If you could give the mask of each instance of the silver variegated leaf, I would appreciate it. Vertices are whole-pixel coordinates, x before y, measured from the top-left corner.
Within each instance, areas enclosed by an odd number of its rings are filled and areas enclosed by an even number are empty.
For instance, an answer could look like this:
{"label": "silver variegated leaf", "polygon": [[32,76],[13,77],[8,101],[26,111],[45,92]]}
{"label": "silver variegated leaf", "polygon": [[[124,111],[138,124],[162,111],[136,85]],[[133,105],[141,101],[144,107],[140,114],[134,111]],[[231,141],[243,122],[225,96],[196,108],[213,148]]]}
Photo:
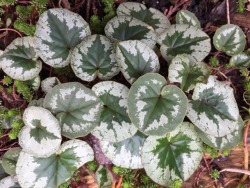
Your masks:
{"label": "silver variegated leaf", "polygon": [[167,17],[161,12],[159,10],[152,8],[147,9],[147,8],[144,4],[133,2],[124,2],[119,5],[116,11],[118,16],[129,16],[134,17],[146,23],[154,28],[154,29],[157,33],[158,34],[162,33],[165,29],[169,28],[171,24]]}
{"label": "silver variegated leaf", "polygon": [[61,83],[57,77],[49,77],[45,79],[41,82],[41,88],[44,93],[46,93],[50,92],[53,87],[59,84],[61,84]]}
{"label": "silver variegated leaf", "polygon": [[217,29],[213,37],[213,43],[216,49],[224,52],[228,55],[230,56],[235,55],[243,51],[245,47],[246,43],[246,37],[244,33],[239,26],[231,24],[226,24]]}
{"label": "silver variegated leaf", "polygon": [[16,176],[8,176],[0,180],[0,188],[21,188],[21,186],[19,184]]}
{"label": "silver variegated leaf", "polygon": [[100,142],[102,150],[107,157],[111,160],[113,164],[120,167],[132,169],[139,169],[144,167],[142,167],[141,156],[141,149],[146,138],[146,136],[138,131],[135,135],[123,141],[114,143],[106,141],[102,141]]}
{"label": "silver variegated leaf", "polygon": [[70,61],[71,52],[74,47],[81,42],[83,38],[91,34],[91,32],[88,24],[81,16],[66,9],[58,8],[53,8],[55,9],[50,9],[46,11],[40,16],[36,26],[35,37],[35,42],[38,54],[42,59],[45,63],[53,67],[64,67],[68,65]]}
{"label": "silver variegated leaf", "polygon": [[232,132],[222,137],[216,137],[212,135],[207,134],[199,129],[197,127],[196,130],[199,136],[203,141],[203,142],[212,147],[221,151],[232,149],[236,146],[236,145],[241,143],[243,139],[244,125],[244,123],[241,117],[239,115],[238,120],[238,125],[236,129]]}
{"label": "silver variegated leaf", "polygon": [[17,162],[17,166],[16,170],[18,181],[22,188],[32,188],[36,187],[43,188],[56,188],[61,184],[67,181],[79,167],[90,161],[94,160],[94,154],[92,149],[86,142],[79,140],[71,140],[63,143],[58,151],[52,155],[46,158],[38,158],[30,154],[23,151],[20,154],[20,156]]}
{"label": "silver variegated leaf", "polygon": [[102,108],[101,107],[102,104],[100,100],[93,91],[81,84],[77,82],[70,82],[68,83],[60,84],[52,88],[52,89],[45,97],[44,103],[44,107],[50,110],[58,118],[60,123],[62,127],[62,135],[72,139],[78,137],[85,136],[89,133],[98,125],[99,125],[101,112]]}
{"label": "silver variegated leaf", "polygon": [[21,130],[19,134],[19,144],[23,149],[23,151],[27,152],[37,157],[47,157],[57,151],[60,146],[62,138],[61,137],[61,127],[58,120],[54,117],[50,111],[41,107],[31,106],[26,108],[23,115],[23,119],[25,126]]}
{"label": "silver variegated leaf", "polygon": [[128,41],[121,42],[117,45],[116,54],[116,58],[121,71],[128,82],[132,84],[136,79],[145,74],[151,72],[159,72],[160,66],[158,57],[154,51],[145,44],[139,41],[135,40],[132,40]]}
{"label": "silver variegated leaf", "polygon": [[112,81],[104,81],[98,83],[94,85],[92,89],[95,93],[102,101],[103,105],[100,119],[100,123],[92,132],[92,134],[101,140],[105,140],[111,142],[118,142],[128,138],[132,136],[136,133],[137,129],[132,123],[128,115],[127,102],[128,95],[129,89],[125,85]]}
{"label": "silver variegated leaf", "polygon": [[96,181],[99,187],[102,188],[110,188],[112,186],[112,182],[113,180],[110,174],[107,170],[104,165],[100,165],[95,173]]}
{"label": "silver variegated leaf", "polygon": [[3,53],[0,57],[0,64],[4,72],[12,78],[18,80],[24,81],[29,80],[34,78],[38,75],[42,68],[42,63],[39,59],[38,61],[38,56],[36,52],[35,51],[34,45],[34,41],[33,37],[21,37],[23,38],[18,38],[14,40],[11,44],[9,44]]}
{"label": "silver variegated leaf", "polygon": [[187,180],[194,172],[198,167],[202,158],[203,150],[202,146],[202,142],[195,131],[194,126],[190,123],[184,122],[179,125],[174,131],[170,132],[163,136],[149,136],[145,141],[142,150],[142,162],[143,166],[146,171],[147,175],[155,182],[164,186],[170,186],[174,180],[179,179],[183,181]]}
{"label": "silver variegated leaf", "polygon": [[204,32],[200,29],[196,27],[190,25],[182,24],[176,24],[174,25],[173,25],[158,37],[158,42],[161,46],[160,49],[162,55],[164,59],[170,63],[171,61],[176,55],[183,54],[187,55],[191,60],[195,62],[199,62],[203,60],[209,53],[211,49],[210,37]]}
{"label": "silver variegated leaf", "polygon": [[250,66],[250,56],[249,52],[242,52],[238,54],[231,57],[229,63],[229,65],[233,67],[244,68],[249,68]]}
{"label": "silver variegated leaf", "polygon": [[237,128],[238,124],[239,109],[235,100],[232,88],[224,83],[216,80],[213,76],[210,76],[206,85],[201,83],[197,84],[194,90],[192,98],[188,105],[188,110],[187,117],[192,121],[195,126],[200,129],[207,134],[217,137],[221,137],[231,133]]}
{"label": "silver variegated leaf", "polygon": [[197,83],[206,83],[210,74],[209,68],[208,68],[206,64],[201,62],[193,63],[186,56],[182,55],[177,55],[172,61],[169,67],[169,71],[168,78],[171,83],[177,82],[181,84],[181,89],[184,91],[189,91],[193,89]]}
{"label": "silver variegated leaf", "polygon": [[133,17],[127,16],[117,16],[113,18],[106,24],[105,29],[105,33],[107,37],[108,37],[115,42],[125,41],[128,40],[139,40],[144,43],[148,45],[150,48],[154,48],[154,47],[156,43],[156,33],[152,27],[145,23]]}
{"label": "silver variegated leaf", "polygon": [[28,83],[30,83],[31,88],[35,91],[37,91],[40,87],[41,81],[40,76],[38,76],[28,81]]}
{"label": "silver variegated leaf", "polygon": [[128,100],[128,105],[129,115],[132,122],[139,130],[145,134],[150,135],[163,135],[167,132],[175,129],[183,120],[186,114],[187,110],[187,98],[183,91],[176,86],[172,85],[167,85],[166,86],[167,82],[164,77],[159,74],[155,73],[147,73],[139,78],[132,86],[130,89]]}
{"label": "silver variegated leaf", "polygon": [[195,15],[195,14],[187,10],[179,10],[176,15],[175,20],[176,20],[176,24],[186,24],[191,25],[198,28],[201,28],[201,26],[200,22],[196,16]]}
{"label": "silver variegated leaf", "polygon": [[111,78],[119,73],[119,69],[116,62],[115,57],[115,53],[113,45],[110,40],[106,37],[102,35],[92,35],[87,37],[74,49],[72,53],[71,64],[72,69],[77,77],[85,81],[93,81],[97,77],[103,80],[106,80]]}
{"label": "silver variegated leaf", "polygon": [[16,175],[16,163],[18,158],[21,151],[21,148],[14,148],[12,149],[11,149],[5,152],[2,159],[2,167],[4,168],[5,172],[7,172],[9,175],[14,176]]}

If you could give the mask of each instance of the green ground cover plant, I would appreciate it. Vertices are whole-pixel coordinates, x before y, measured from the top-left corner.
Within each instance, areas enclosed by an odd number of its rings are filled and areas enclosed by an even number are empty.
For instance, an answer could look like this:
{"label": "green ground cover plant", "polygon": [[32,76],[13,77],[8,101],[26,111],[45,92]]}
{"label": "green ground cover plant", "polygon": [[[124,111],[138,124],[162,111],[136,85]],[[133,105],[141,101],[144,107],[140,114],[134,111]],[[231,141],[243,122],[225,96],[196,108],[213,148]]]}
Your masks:
{"label": "green ground cover plant", "polygon": [[[29,36],[17,38],[5,49],[0,57],[0,64],[2,71],[7,75],[1,89],[6,91],[10,84],[15,88],[24,83],[23,89],[28,85],[26,92],[31,93],[27,101],[29,105],[22,111],[15,112],[5,109],[0,113],[10,119],[7,128],[18,126],[18,148],[12,149],[5,153],[2,160],[2,165],[5,171],[11,175],[0,181],[0,186],[9,187],[13,186],[27,188],[53,188],[58,187],[70,179],[78,168],[96,158],[95,150],[82,138],[91,134],[100,140],[100,147],[105,156],[117,167],[128,169],[144,169],[147,175],[142,181],[146,181],[147,176],[151,179],[146,185],[153,187],[152,181],[164,186],[177,187],[191,176],[198,167],[202,158],[204,143],[221,152],[231,149],[242,141],[244,124],[234,96],[233,88],[224,82],[218,80],[211,72],[207,64],[202,61],[210,54],[212,46],[230,56],[229,66],[249,68],[249,53],[245,51],[246,42],[245,35],[239,26],[227,24],[218,29],[212,38],[202,30],[199,21],[194,14],[186,10],[180,10],[176,16],[175,24],[171,24],[165,15],[159,11],[139,3],[126,2],[119,5],[115,16],[106,23],[104,30],[105,35],[99,34],[92,34],[89,24],[79,15],[63,8],[55,8],[47,10],[41,14],[35,28],[34,36]],[[56,69],[70,67],[78,81],[62,82],[56,77],[48,77],[41,80],[40,75],[44,65]],[[98,184],[102,186],[111,186],[113,178],[108,176],[108,172],[104,165],[98,163],[96,167],[89,165],[96,174]],[[119,82],[115,77],[121,73],[126,81],[126,84]],[[132,187],[131,179],[127,178],[123,183],[123,187]],[[166,77],[160,71],[163,66],[167,67],[168,73]],[[42,97],[35,96],[36,92],[40,87],[43,93]],[[159,63],[159,55],[164,58],[165,64]],[[216,179],[218,175],[213,171],[212,177]],[[16,91],[25,97],[24,91]],[[21,125],[17,125],[17,120]]]}

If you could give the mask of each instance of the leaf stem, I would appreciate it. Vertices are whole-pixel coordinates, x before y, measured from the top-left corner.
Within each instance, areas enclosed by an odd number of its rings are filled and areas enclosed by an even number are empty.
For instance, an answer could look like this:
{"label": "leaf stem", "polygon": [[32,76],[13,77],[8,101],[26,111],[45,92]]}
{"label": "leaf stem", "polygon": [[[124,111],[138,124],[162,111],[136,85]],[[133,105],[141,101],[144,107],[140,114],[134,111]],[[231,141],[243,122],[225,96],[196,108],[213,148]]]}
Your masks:
{"label": "leaf stem", "polygon": [[0,29],[0,31],[11,31],[16,32],[21,38],[22,36],[22,34],[16,30],[11,28],[4,28]]}

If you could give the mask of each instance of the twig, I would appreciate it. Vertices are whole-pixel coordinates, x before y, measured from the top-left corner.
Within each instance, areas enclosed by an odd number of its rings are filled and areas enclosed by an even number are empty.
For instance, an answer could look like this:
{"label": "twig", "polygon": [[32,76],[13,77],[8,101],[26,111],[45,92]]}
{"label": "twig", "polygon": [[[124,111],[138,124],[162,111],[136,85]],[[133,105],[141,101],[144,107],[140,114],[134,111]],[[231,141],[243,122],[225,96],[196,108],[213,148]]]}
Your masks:
{"label": "twig", "polygon": [[22,36],[22,34],[16,30],[11,28],[4,28],[0,29],[0,31],[11,31],[16,32],[21,38]]}
{"label": "twig", "polygon": [[227,23],[230,24],[230,15],[229,4],[229,0],[226,0],[226,5],[227,19]]}
{"label": "twig", "polygon": [[249,174],[245,173],[244,175],[241,179],[238,186],[239,187],[241,186],[250,174],[250,171],[248,171],[248,166],[249,154],[247,140],[248,132],[250,124],[250,121],[248,121],[245,128],[244,133],[243,143],[244,149],[244,168],[248,173]]}
{"label": "twig", "polygon": [[226,172],[240,173],[244,174],[248,176],[250,175],[250,171],[246,170],[237,169],[231,168],[226,168],[222,170],[221,169],[220,173],[223,172],[228,171]]}
{"label": "twig", "polygon": [[116,188],[121,188],[121,187],[123,176],[121,174],[121,177],[120,177],[118,182]]}
{"label": "twig", "polygon": [[211,169],[210,169],[206,159],[204,155],[203,154],[203,159],[205,163],[205,165],[207,169],[209,174],[211,174]]}

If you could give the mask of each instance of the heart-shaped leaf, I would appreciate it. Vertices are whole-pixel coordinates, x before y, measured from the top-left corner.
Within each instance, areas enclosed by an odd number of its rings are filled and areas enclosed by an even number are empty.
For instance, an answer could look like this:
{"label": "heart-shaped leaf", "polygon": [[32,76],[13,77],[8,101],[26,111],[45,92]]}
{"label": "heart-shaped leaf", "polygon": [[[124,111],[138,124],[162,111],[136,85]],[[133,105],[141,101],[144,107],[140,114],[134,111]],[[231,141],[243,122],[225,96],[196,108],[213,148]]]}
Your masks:
{"label": "heart-shaped leaf", "polygon": [[198,167],[202,158],[203,149],[202,147],[202,143],[197,134],[192,124],[186,122],[181,124],[173,131],[168,133],[164,136],[149,136],[145,141],[142,150],[142,160],[143,166],[146,171],[147,175],[154,181],[164,186],[170,186],[175,179],[179,179],[183,181],[189,178]]}
{"label": "heart-shaped leaf", "polygon": [[142,167],[141,156],[141,149],[146,138],[146,136],[138,131],[135,135],[127,139],[120,142],[113,143],[105,141],[100,141],[102,150],[107,157],[111,160],[113,164],[120,167],[132,169],[139,169],[144,167]]}
{"label": "heart-shaped leaf", "polygon": [[38,75],[42,68],[42,62],[38,60],[37,61],[38,56],[34,48],[34,41],[33,37],[21,37],[23,38],[18,38],[14,40],[11,44],[8,45],[4,52],[0,57],[0,63],[2,68],[4,72],[12,78],[15,79],[24,81],[29,80],[34,78]]}
{"label": "heart-shaped leaf", "polygon": [[38,76],[30,80],[26,81],[26,84],[28,81],[28,85],[30,85],[32,89],[32,90],[37,91],[40,87],[41,81],[40,76]]}
{"label": "heart-shaped leaf", "polygon": [[79,167],[88,162],[93,160],[94,156],[92,148],[85,142],[80,140],[71,140],[62,144],[59,150],[54,154],[46,158],[37,158],[30,154],[23,151],[20,154],[20,156],[17,162],[17,166],[16,171],[18,180],[22,188],[31,188],[35,187],[44,188],[55,188],[64,182],[68,180]]}
{"label": "heart-shaped leaf", "polygon": [[181,83],[181,89],[184,91],[188,91],[193,89],[197,83],[203,83],[207,82],[210,72],[206,64],[201,62],[193,63],[186,56],[182,55],[177,55],[172,61],[169,67],[169,72],[168,77],[170,82],[172,83],[176,82]]}
{"label": "heart-shaped leaf", "polygon": [[110,188],[112,185],[112,181],[113,181],[111,176],[107,170],[104,165],[100,165],[96,172],[95,171],[96,181],[97,183],[100,188]]}
{"label": "heart-shaped leaf", "polygon": [[201,28],[201,26],[200,22],[196,16],[195,15],[195,14],[187,10],[179,10],[176,15],[175,20],[176,20],[176,24],[186,24],[191,25],[198,28]]}
{"label": "heart-shaped leaf", "polygon": [[44,103],[44,107],[48,109],[55,114],[59,121],[62,127],[62,135],[72,139],[75,138],[87,135],[89,133],[98,125],[99,125],[101,112],[102,109],[101,106],[102,105],[100,99],[96,96],[94,92],[88,88],[77,82],[70,82],[68,83],[60,84],[52,88],[52,89],[45,97]]}
{"label": "heart-shaped leaf", "polygon": [[118,16],[129,16],[134,17],[146,23],[154,28],[154,29],[157,33],[158,34],[162,33],[165,29],[169,28],[171,24],[167,17],[161,12],[159,10],[152,8],[147,9],[147,8],[144,4],[133,2],[124,2],[119,5],[116,11]]}
{"label": "heart-shaped leaf", "polygon": [[222,137],[216,137],[212,135],[207,134],[199,129],[197,127],[196,130],[200,138],[208,145],[212,147],[221,151],[228,150],[233,148],[242,141],[243,137],[244,127],[244,123],[241,117],[239,115],[238,121],[238,125],[236,129],[232,132]]}
{"label": "heart-shaped leaf", "polygon": [[23,115],[23,119],[25,126],[21,130],[19,134],[19,145],[22,147],[24,151],[29,153],[37,157],[47,157],[54,153],[60,147],[61,141],[61,127],[57,119],[52,115],[50,111],[41,107],[31,106],[26,108]]}
{"label": "heart-shaped leaf", "polygon": [[43,91],[43,92],[47,93],[55,86],[61,83],[57,77],[49,77],[45,79],[41,82],[41,88]]}
{"label": "heart-shaped leaf", "polygon": [[244,68],[249,68],[250,66],[250,56],[249,52],[242,52],[238,54],[231,57],[229,63],[229,65],[233,67]]}
{"label": "heart-shaped leaf", "polygon": [[35,42],[37,50],[39,55],[45,63],[53,67],[64,67],[68,65],[70,61],[70,57],[71,51],[76,45],[80,43],[83,38],[91,34],[91,32],[88,24],[81,16],[66,9],[58,8],[53,8],[55,9],[50,9],[46,11],[40,16],[36,26],[35,37]]}
{"label": "heart-shaped leaf", "polygon": [[18,158],[21,151],[21,148],[14,148],[12,149],[11,149],[4,153],[2,160],[2,165],[4,169],[9,175],[14,176],[16,175],[16,163]]}
{"label": "heart-shaped leaf", "polygon": [[190,25],[182,24],[175,24],[177,25],[173,25],[158,37],[158,42],[161,46],[160,50],[162,55],[164,59],[170,63],[171,61],[176,55],[181,54],[186,54],[191,60],[195,62],[199,62],[203,60],[209,53],[211,49],[211,45],[209,36],[199,28]]}
{"label": "heart-shaped leaf", "polygon": [[87,37],[73,50],[72,55],[71,62],[71,66],[76,76],[85,81],[93,81],[97,76],[101,79],[105,80],[109,79],[118,74],[119,70],[115,58],[115,53],[113,45],[110,40],[106,37],[102,35],[92,35]]}
{"label": "heart-shaped leaf", "polygon": [[127,41],[121,42],[117,45],[116,54],[117,61],[122,73],[127,80],[128,82],[132,84],[135,80],[146,73],[151,72],[159,72],[160,66],[159,62],[158,57],[154,51],[145,44],[139,41],[135,40],[129,40],[131,41]]}
{"label": "heart-shaped leaf", "polygon": [[129,115],[133,124],[142,132],[148,135],[164,135],[165,133],[174,129],[182,122],[186,114],[187,110],[187,98],[183,91],[176,86],[172,85],[167,85],[166,86],[167,82],[164,77],[156,73],[147,73],[139,78],[132,86],[130,89],[128,100],[128,105]]}
{"label": "heart-shaped leaf", "polygon": [[0,188],[21,188],[21,186],[19,184],[16,176],[12,177],[14,176],[8,176],[0,180]]}
{"label": "heart-shaped leaf", "polygon": [[207,134],[217,137],[221,137],[231,133],[237,128],[238,124],[239,108],[238,110],[237,104],[234,97],[233,90],[231,87],[222,82],[217,81],[213,76],[210,76],[206,85],[201,83],[197,84],[194,90],[192,98],[193,100],[189,102],[188,109],[187,117],[200,129]]}
{"label": "heart-shaped leaf", "polygon": [[92,132],[92,134],[101,140],[106,140],[110,142],[118,142],[130,137],[136,133],[137,129],[131,122],[127,112],[128,111],[127,106],[127,101],[129,89],[124,85],[116,82],[110,81],[104,81],[98,83],[94,85],[92,89],[98,97],[102,100],[103,104],[102,112],[100,119],[100,124]]}
{"label": "heart-shaped leaf", "polygon": [[115,42],[117,42],[129,40],[140,40],[140,41],[145,43],[146,44],[151,48],[155,47],[156,41],[156,34],[153,28],[140,20],[137,19],[129,16],[116,16],[107,23],[105,27],[105,33],[107,37],[108,37]]}
{"label": "heart-shaped leaf", "polygon": [[228,55],[230,56],[235,55],[243,51],[245,47],[246,43],[246,37],[244,33],[239,26],[231,24],[226,24],[217,29],[213,37],[213,43],[216,49],[224,52]]}

